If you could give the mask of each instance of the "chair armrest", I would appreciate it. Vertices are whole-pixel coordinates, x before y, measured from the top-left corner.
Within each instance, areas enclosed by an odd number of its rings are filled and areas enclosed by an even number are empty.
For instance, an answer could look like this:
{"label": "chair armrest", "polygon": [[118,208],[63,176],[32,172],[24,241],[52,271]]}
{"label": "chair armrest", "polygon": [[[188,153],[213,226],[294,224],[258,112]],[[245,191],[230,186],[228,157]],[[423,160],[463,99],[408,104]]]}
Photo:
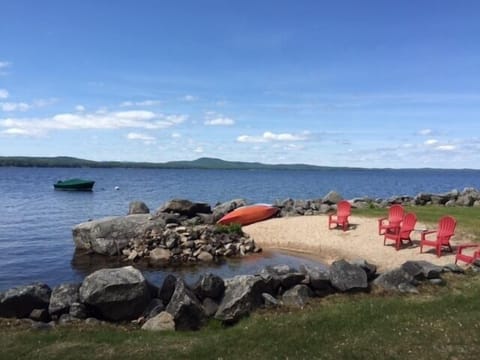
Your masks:
{"label": "chair armrest", "polygon": [[464,249],[469,248],[473,248],[478,247],[480,252],[480,243],[475,244],[471,243],[473,244],[469,244],[459,245],[457,248],[457,253],[459,253]]}
{"label": "chair armrest", "polygon": [[437,230],[423,230],[421,233],[421,239],[425,239],[425,236],[429,234],[432,234],[437,232]]}
{"label": "chair armrest", "polygon": [[388,220],[388,218],[386,217],[382,218],[380,218],[379,217],[378,222],[380,226],[383,222],[384,221]]}

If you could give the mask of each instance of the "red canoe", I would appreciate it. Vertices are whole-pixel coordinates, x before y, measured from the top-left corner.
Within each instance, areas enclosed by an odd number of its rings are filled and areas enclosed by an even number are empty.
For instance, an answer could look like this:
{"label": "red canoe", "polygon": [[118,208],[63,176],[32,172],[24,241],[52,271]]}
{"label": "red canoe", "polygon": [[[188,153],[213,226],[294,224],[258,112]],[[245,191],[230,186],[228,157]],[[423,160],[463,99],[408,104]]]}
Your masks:
{"label": "red canoe", "polygon": [[242,225],[246,225],[250,224],[267,219],[273,216],[277,213],[279,209],[270,205],[259,204],[257,205],[253,205],[240,207],[222,217],[217,223],[226,225],[227,224],[236,223]]}

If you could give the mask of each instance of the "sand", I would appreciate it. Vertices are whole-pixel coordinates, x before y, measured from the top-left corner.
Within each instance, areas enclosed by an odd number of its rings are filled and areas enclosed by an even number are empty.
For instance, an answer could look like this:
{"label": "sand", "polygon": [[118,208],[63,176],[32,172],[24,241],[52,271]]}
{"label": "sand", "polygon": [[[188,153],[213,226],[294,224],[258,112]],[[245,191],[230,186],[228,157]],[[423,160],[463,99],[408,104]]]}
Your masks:
{"label": "sand", "polygon": [[[361,258],[376,265],[380,272],[398,267],[408,260],[425,260],[438,265],[443,265],[455,262],[455,253],[443,252],[441,257],[437,257],[433,247],[424,247],[424,253],[420,254],[420,230],[435,228],[418,222],[412,236],[413,245],[405,244],[399,251],[395,249],[393,241],[388,242],[384,247],[383,236],[378,235],[378,223],[376,219],[353,216],[350,217],[351,228],[345,232],[340,229],[328,230],[328,216],[324,215],[317,216],[304,216],[280,218],[274,218],[243,227],[243,231],[250,235],[258,245],[265,249],[278,249],[303,253],[303,255],[329,264],[335,260],[342,259],[351,260]],[[457,241],[454,236],[451,240],[451,245],[455,248]]]}

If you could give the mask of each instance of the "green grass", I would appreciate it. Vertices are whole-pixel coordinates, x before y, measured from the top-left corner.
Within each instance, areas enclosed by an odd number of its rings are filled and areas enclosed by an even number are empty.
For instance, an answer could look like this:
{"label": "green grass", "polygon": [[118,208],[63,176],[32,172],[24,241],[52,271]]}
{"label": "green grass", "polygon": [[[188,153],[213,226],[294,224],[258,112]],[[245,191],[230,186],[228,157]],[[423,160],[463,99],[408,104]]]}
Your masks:
{"label": "green grass", "polygon": [[[435,227],[441,216],[448,215],[453,216],[457,221],[457,229],[459,234],[466,237],[470,241],[480,241],[480,207],[456,207],[432,206],[406,206],[404,211],[413,212],[417,215],[418,221],[426,223],[433,228]],[[361,216],[376,217],[378,218],[387,216],[388,209],[370,208],[364,209],[354,209],[352,214]]]}
{"label": "green grass", "polygon": [[464,275],[449,275],[446,287],[423,286],[421,295],[396,295],[374,294],[334,295],[321,299],[316,299],[303,310],[259,311],[232,327],[224,328],[214,321],[199,332],[152,333],[134,329],[130,326],[114,326],[108,325],[89,327],[85,325],[61,327],[49,331],[29,329],[26,325],[7,325],[7,320],[0,321],[0,359],[233,359],[437,359],[475,359],[480,349],[480,276]]}

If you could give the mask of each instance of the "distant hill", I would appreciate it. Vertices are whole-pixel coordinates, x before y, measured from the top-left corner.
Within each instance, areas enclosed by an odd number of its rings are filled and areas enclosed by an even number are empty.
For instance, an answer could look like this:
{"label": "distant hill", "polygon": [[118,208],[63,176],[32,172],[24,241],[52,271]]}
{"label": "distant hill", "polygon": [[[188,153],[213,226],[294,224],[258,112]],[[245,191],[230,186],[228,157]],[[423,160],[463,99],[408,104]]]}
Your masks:
{"label": "distant hill", "polygon": [[221,159],[204,157],[191,161],[173,161],[162,163],[138,162],[100,161],[94,161],[70,157],[0,157],[0,166],[4,167],[8,166],[13,167],[58,167],[77,168],[81,167],[98,168],[142,168],[187,169],[223,169],[256,170],[268,169],[271,170],[328,170],[339,169],[335,167],[327,167],[303,164],[266,164],[255,162],[226,161]]}

